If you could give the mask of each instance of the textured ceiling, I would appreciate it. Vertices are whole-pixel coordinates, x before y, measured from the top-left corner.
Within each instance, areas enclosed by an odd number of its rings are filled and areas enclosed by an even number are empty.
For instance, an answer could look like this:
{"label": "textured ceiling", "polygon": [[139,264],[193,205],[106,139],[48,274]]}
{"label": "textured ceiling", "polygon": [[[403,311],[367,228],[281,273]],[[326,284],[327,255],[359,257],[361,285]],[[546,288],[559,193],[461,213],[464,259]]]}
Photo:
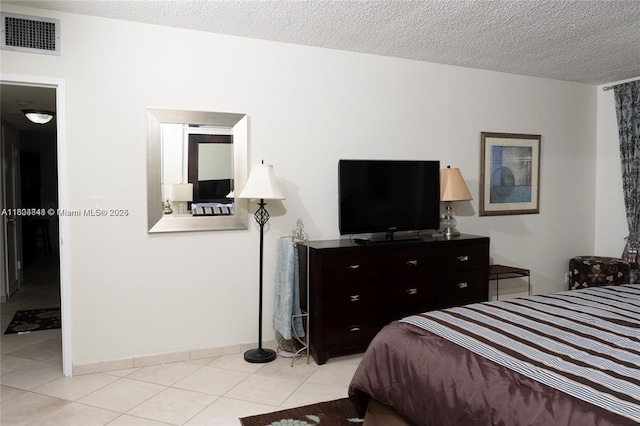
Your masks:
{"label": "textured ceiling", "polygon": [[131,1],[109,0],[47,0],[11,1],[1,0],[5,3],[76,13],[276,41],[404,58],[591,84],[602,84],[640,76],[640,0],[525,0],[515,1],[469,0],[449,1],[427,0],[414,1],[392,0],[329,1],[325,0],[290,1],[228,0],[137,0]]}

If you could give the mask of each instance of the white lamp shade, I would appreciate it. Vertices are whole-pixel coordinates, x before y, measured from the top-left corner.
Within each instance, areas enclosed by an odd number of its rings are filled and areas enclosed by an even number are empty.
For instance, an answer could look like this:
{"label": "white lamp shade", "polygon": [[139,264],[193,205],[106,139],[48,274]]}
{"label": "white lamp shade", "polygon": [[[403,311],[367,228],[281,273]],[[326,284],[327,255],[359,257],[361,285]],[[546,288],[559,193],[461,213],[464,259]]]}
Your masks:
{"label": "white lamp shade", "polygon": [[238,198],[245,199],[276,199],[281,200],[285,198],[277,183],[276,178],[274,174],[272,165],[256,164],[252,168],[248,179]]}
{"label": "white lamp shade", "polygon": [[193,201],[193,184],[188,183],[186,184],[171,184],[172,201]]}
{"label": "white lamp shade", "polygon": [[441,201],[457,201],[472,200],[472,197],[468,189],[459,169],[457,168],[440,169],[440,197]]}

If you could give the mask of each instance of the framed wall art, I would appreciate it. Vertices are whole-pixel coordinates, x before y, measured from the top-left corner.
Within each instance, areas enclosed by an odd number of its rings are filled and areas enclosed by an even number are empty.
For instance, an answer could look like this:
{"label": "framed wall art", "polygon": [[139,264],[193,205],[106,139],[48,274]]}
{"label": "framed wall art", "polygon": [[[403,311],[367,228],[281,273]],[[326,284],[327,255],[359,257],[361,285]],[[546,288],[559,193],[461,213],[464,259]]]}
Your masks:
{"label": "framed wall art", "polygon": [[540,182],[540,161],[541,135],[481,132],[480,216],[539,214]]}

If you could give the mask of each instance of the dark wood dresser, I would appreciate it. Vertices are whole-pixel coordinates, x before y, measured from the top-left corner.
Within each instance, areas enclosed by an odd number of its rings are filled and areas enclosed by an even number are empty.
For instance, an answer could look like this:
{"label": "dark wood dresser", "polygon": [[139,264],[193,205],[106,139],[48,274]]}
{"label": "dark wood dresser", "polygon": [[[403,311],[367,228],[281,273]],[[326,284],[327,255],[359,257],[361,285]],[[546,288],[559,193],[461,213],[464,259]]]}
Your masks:
{"label": "dark wood dresser", "polygon": [[[357,244],[348,239],[316,241],[309,242],[310,344],[311,354],[318,364],[324,364],[330,356],[340,355],[364,351],[377,332],[387,323],[405,316],[434,309],[449,307],[488,300],[489,237],[462,235],[449,239],[427,236],[420,240]],[[306,300],[306,283],[301,273],[302,300]],[[300,256],[301,262],[306,262],[306,246],[299,246],[302,252]]]}

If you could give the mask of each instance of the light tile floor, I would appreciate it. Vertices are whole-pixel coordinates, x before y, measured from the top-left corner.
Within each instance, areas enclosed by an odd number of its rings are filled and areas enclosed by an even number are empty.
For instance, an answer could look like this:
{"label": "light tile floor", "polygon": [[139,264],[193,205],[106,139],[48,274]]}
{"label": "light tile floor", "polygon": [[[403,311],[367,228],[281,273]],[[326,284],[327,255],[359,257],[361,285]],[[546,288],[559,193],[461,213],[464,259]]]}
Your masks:
{"label": "light tile floor", "polygon": [[[80,426],[101,425],[127,426],[148,425],[240,425],[238,418],[272,411],[346,397],[348,385],[361,358],[357,355],[331,359],[325,365],[319,366],[312,360],[307,365],[304,359],[296,361],[292,368],[290,359],[279,356],[275,361],[265,364],[251,364],[244,361],[242,354],[223,356],[186,362],[178,362],[102,373],[63,377],[61,366],[61,330],[52,330],[20,335],[1,335],[0,350],[1,395],[0,422],[3,426],[16,425],[76,425]],[[27,276],[25,270],[25,286],[11,301],[2,305],[2,333],[6,328],[16,310],[50,307],[59,302],[59,288],[48,279]],[[37,273],[42,274],[48,270],[40,267]]]}

